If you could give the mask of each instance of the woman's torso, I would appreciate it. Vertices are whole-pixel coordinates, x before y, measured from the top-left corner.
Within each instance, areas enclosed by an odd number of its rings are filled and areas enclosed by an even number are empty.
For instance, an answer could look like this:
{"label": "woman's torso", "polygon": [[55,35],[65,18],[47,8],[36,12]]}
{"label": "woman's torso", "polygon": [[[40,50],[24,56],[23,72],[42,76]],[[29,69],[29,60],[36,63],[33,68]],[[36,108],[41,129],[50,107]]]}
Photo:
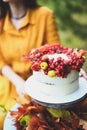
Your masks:
{"label": "woman's torso", "polygon": [[[49,20],[48,22],[46,18],[52,13],[48,8],[42,7],[38,7],[37,9],[33,10],[29,10],[29,11],[25,17],[23,23],[21,25],[19,30],[15,29],[15,28],[12,24],[10,20],[8,14],[6,17],[5,22],[4,20],[3,30],[1,34],[0,35],[0,49],[3,56],[5,60],[8,64],[13,64],[11,63],[15,61],[19,61],[19,62],[23,59],[21,58],[23,54],[28,53],[30,49],[40,46],[43,44],[48,43],[46,42],[53,43],[52,42],[50,39],[51,39],[49,36],[48,41],[46,41],[46,36],[48,32],[46,32],[50,30],[50,27],[51,26],[47,27],[49,30],[46,30],[46,27],[48,23],[47,22],[51,23],[50,22]],[[55,33],[56,37],[56,39],[54,35],[53,42],[56,42],[58,41],[58,34]],[[57,32],[54,30],[53,30],[53,31]]]}

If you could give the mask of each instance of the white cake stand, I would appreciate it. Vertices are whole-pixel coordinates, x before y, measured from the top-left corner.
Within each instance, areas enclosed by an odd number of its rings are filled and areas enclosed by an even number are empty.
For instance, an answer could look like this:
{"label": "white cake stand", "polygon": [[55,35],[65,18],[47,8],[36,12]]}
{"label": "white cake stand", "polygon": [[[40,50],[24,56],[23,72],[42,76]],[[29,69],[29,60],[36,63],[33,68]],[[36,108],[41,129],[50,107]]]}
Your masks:
{"label": "white cake stand", "polygon": [[38,103],[42,105],[47,107],[60,108],[68,108],[77,103],[78,102],[82,101],[83,99],[87,97],[87,82],[84,78],[80,77],[82,78],[79,78],[79,85],[78,89],[74,92],[68,95],[64,96],[56,96],[48,95],[44,93],[39,89],[38,85],[38,81],[35,80],[34,76],[31,76],[31,77],[27,79],[26,84],[26,90],[25,90],[28,95],[32,97],[31,98],[37,102]]}

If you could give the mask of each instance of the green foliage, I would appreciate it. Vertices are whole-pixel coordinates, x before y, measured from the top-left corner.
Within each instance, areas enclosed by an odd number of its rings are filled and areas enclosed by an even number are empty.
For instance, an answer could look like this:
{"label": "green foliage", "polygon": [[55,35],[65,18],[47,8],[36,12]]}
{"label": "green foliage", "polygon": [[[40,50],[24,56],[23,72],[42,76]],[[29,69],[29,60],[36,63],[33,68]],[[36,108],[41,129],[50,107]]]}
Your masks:
{"label": "green foliage", "polygon": [[27,126],[29,121],[31,120],[31,117],[28,115],[23,116],[20,120],[21,121],[19,121],[21,126]]}
{"label": "green foliage", "polygon": [[[80,44],[83,43],[84,43],[83,48],[87,48],[86,44],[87,40],[87,21],[86,23],[87,19],[87,10],[86,6],[87,4],[87,0],[83,1],[84,0],[54,0],[56,1],[52,0],[38,0],[39,4],[47,6],[52,9],[53,9],[53,10],[55,14],[58,27],[58,28],[60,32],[61,39],[64,43],[64,41],[71,42],[72,44],[72,38],[70,37],[72,37],[76,39],[76,43],[75,44],[75,40],[74,41],[75,45],[78,42],[81,40]],[[66,36],[67,31],[70,32],[71,36],[69,35],[69,39],[67,38],[68,36],[64,37],[64,38],[63,40],[62,34],[66,33],[65,34]],[[82,45],[81,45],[77,47],[82,47]],[[71,41],[70,39],[71,38]],[[72,45],[73,47],[73,44]]]}

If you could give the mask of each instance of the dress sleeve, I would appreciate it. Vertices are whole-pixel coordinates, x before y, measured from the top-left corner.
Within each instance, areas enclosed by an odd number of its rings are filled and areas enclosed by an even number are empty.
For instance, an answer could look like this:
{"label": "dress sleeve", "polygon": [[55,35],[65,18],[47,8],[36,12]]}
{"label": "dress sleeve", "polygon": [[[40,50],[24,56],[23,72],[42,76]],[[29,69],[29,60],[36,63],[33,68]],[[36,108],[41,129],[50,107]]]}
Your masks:
{"label": "dress sleeve", "polygon": [[60,40],[59,36],[56,22],[55,17],[53,12],[49,12],[47,15],[46,24],[46,28],[45,37],[46,41],[48,44],[53,43],[59,43],[60,41]]}
{"label": "dress sleeve", "polygon": [[[1,52],[1,47],[0,50],[0,72],[2,68],[5,64],[6,64],[4,60],[3,56]],[[0,33],[2,33],[2,29],[4,21],[3,19],[1,20],[0,18]]]}

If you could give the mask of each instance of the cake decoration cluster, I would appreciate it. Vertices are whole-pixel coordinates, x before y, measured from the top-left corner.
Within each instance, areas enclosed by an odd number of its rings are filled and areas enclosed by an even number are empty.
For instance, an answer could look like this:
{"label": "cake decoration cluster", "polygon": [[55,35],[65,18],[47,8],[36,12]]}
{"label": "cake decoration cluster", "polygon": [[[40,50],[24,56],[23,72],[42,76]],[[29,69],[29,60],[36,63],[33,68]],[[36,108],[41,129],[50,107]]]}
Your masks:
{"label": "cake decoration cluster", "polygon": [[[75,70],[80,71],[80,67],[81,69],[85,61],[85,57],[86,51],[85,51],[81,49],[71,48],[65,47],[61,45],[58,43],[50,45],[47,45],[49,44],[39,47],[40,48],[35,48],[31,50],[29,54],[25,54],[24,56],[24,60],[25,58],[26,62],[30,62],[31,64],[31,66],[32,70],[36,71],[40,71],[41,70],[47,75],[51,77],[57,76],[60,77],[64,78],[67,77],[68,74],[73,70]],[[55,61],[55,58],[53,57],[51,58],[50,59],[48,55],[52,55],[54,56],[54,54],[61,54],[59,55],[63,54],[67,56],[68,58],[69,59],[65,59],[60,56],[57,57]]]}

